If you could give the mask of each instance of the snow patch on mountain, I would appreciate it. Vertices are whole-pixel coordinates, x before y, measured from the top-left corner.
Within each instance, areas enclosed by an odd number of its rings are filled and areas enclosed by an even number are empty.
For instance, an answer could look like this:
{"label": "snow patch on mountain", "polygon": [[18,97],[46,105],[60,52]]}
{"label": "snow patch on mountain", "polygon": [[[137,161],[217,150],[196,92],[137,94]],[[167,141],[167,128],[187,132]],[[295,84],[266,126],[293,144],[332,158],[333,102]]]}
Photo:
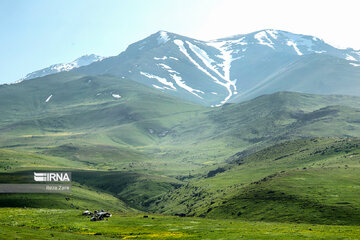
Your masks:
{"label": "snow patch on mountain", "polygon": [[47,104],[49,102],[53,95],[51,94],[45,101]]}
{"label": "snow patch on mountain", "polygon": [[28,74],[23,78],[20,80],[28,80],[33,78],[42,77],[47,75],[65,71],[69,71],[73,69],[88,65],[94,62],[102,61],[102,60],[106,58],[93,54],[89,54],[91,55],[85,55],[69,63],[63,63],[51,65],[52,66],[33,72]]}
{"label": "snow patch on mountain", "polygon": [[174,73],[179,74],[177,71],[170,69],[166,70],[170,73]]}
{"label": "snow patch on mountain", "polygon": [[348,63],[351,65],[355,67],[360,67],[360,64],[352,63]]}
{"label": "snow patch on mountain", "polygon": [[[202,97],[197,94],[197,93],[201,93],[204,94],[204,92],[200,90],[194,89],[186,84],[185,81],[182,80],[182,78],[178,72],[174,70],[169,66],[165,64],[161,63],[160,64],[156,64],[161,67],[168,72],[169,72],[170,77],[174,80],[177,85],[182,88],[194,95],[202,99],[203,99]],[[157,88],[156,86],[155,88]]]}
{"label": "snow patch on mountain", "polygon": [[186,49],[182,40],[177,39],[173,41],[179,48],[182,53],[200,70],[214,80],[215,82],[216,83],[223,86],[228,90],[229,94],[222,102],[221,100],[221,104],[217,104],[220,106],[228,101],[232,95],[232,92],[230,87],[229,84],[226,84],[220,81],[219,80],[219,79],[215,77],[211,74],[205,69],[198,64],[189,54]]}
{"label": "snow patch on mountain", "polygon": [[254,35],[254,37],[259,43],[259,44],[267,46],[273,49],[275,49],[273,45],[273,43],[267,35],[268,34],[264,31],[261,31]]}
{"label": "snow patch on mountain", "polygon": [[346,54],[346,58],[345,59],[349,61],[357,61],[354,57],[348,54]]}
{"label": "snow patch on mountain", "polygon": [[278,32],[275,30],[269,29],[271,30],[266,30],[266,31],[273,39],[277,39],[278,38],[277,34],[278,36]]}
{"label": "snow patch on mountain", "polygon": [[229,82],[230,80],[230,74],[231,62],[233,61],[232,54],[232,50],[228,50],[228,49],[226,46],[228,42],[226,41],[222,41],[218,42],[212,42],[207,44],[219,50],[220,51],[220,55],[216,55],[223,60],[223,63],[221,64],[224,75],[220,75],[225,81]]}
{"label": "snow patch on mountain", "polygon": [[186,41],[186,42],[191,50],[192,50],[199,59],[204,63],[206,67],[210,69],[218,75],[222,77],[222,76],[214,66],[215,65],[215,61],[208,56],[208,55],[204,50],[193,44],[188,41]]}
{"label": "snow patch on mountain", "polygon": [[293,42],[298,46],[307,47],[305,48],[309,51],[313,51],[312,49],[314,45],[314,42],[306,37],[302,35],[290,33],[291,32],[281,32],[281,36],[282,34],[288,41],[292,41]]}
{"label": "snow patch on mountain", "polygon": [[177,85],[194,95],[202,99],[203,99],[202,97],[197,94],[197,93],[201,93],[204,94],[204,92],[199,90],[195,89],[192,88],[187,85],[186,85],[185,81],[182,80],[182,77],[179,76],[175,74],[171,74],[169,75],[173,78]]}
{"label": "snow patch on mountain", "polygon": [[160,31],[159,34],[158,39],[157,37],[158,44],[163,44],[169,41],[170,39],[167,33],[168,32],[162,31]]}
{"label": "snow patch on mountain", "polygon": [[180,59],[173,57],[169,56],[171,57],[164,56],[162,57],[153,57],[154,60],[165,60],[170,59],[178,61]]}
{"label": "snow patch on mountain", "polygon": [[221,84],[221,83],[217,78],[212,75],[206,70],[197,63],[189,54],[186,49],[182,40],[180,40],[176,39],[175,41],[174,39],[174,43],[178,46],[180,51],[190,60],[190,62],[194,64],[197,68],[210,77],[216,82],[219,84]]}
{"label": "snow patch on mountain", "polygon": [[169,86],[171,89],[176,90],[176,89],[173,84],[172,82],[168,82],[166,78],[164,78],[154,75],[144,72],[141,71],[140,74],[146,77],[151,79],[155,79],[164,85]]}
{"label": "snow patch on mountain", "polygon": [[293,47],[295,51],[299,56],[303,55],[298,48],[295,42],[294,42],[290,40],[288,42],[287,40],[287,45]]}
{"label": "snow patch on mountain", "polygon": [[160,64],[156,64],[159,66],[165,69],[170,69],[172,68],[167,65],[162,63]]}
{"label": "snow patch on mountain", "polygon": [[[223,78],[222,79],[226,81],[226,88],[228,89],[229,93],[228,99],[224,102],[222,103],[226,103],[230,97],[234,94],[237,94],[236,80],[232,81],[230,78],[230,73],[231,65],[232,61],[237,60],[232,57],[232,54],[233,50],[229,49],[231,45],[230,45],[228,41],[216,41],[208,43],[208,45],[213,47],[219,50],[221,54],[217,56],[222,59],[223,59],[223,63],[219,66],[221,66],[224,73],[224,75],[219,75]],[[233,88],[234,92],[231,91],[231,87]]]}
{"label": "snow patch on mountain", "polygon": [[153,87],[158,89],[162,89],[163,91],[164,88],[154,84],[152,84]]}
{"label": "snow patch on mountain", "polygon": [[152,59],[157,60],[166,60],[167,58],[167,56],[162,56],[164,57],[159,58],[161,57],[155,57]]}

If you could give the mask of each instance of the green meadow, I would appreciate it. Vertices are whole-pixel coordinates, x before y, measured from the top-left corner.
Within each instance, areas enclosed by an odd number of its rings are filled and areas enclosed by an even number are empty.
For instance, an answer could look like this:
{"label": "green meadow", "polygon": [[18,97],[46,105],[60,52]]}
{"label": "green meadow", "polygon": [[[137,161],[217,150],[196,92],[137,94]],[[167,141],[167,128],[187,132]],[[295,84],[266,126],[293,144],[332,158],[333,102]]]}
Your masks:
{"label": "green meadow", "polygon": [[360,226],[342,226],[311,224],[305,224],[247,221],[239,220],[235,219],[227,220],[196,218],[184,218],[154,214],[147,214],[148,218],[144,218],[144,214],[129,214],[117,212],[107,221],[97,222],[90,222],[88,217],[81,216],[81,212],[74,210],[44,209],[35,209],[1,208],[0,220],[2,238],[11,239],[114,239],[312,239],[359,239],[360,233]]}

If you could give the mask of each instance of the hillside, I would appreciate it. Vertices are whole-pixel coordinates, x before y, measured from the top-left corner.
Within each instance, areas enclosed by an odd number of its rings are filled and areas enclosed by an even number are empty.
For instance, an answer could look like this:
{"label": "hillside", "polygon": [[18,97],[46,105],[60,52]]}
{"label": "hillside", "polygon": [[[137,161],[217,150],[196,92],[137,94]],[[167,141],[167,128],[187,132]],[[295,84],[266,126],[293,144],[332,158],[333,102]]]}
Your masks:
{"label": "hillside", "polygon": [[70,193],[54,194],[55,193],[45,194],[47,193],[35,194],[30,193],[22,194],[1,194],[0,203],[0,207],[21,207],[44,208],[79,209],[83,210],[92,208],[97,209],[106,208],[126,212],[135,212],[135,208],[140,209],[144,208],[143,203],[150,198],[157,197],[181,185],[181,181],[163,176],[146,174],[139,172],[113,171],[95,171],[88,168],[87,164],[77,161],[72,161],[65,158],[55,157],[48,155],[22,152],[4,149],[0,149],[0,183],[33,183],[33,171],[72,171],[72,188]]}
{"label": "hillside", "polygon": [[214,218],[235,218],[260,221],[297,222],[332,224],[344,224],[349,225],[358,224],[360,217],[360,203],[358,199],[359,177],[360,170],[359,166],[360,140],[343,138],[312,138],[285,142],[262,150],[247,156],[234,156],[231,162],[211,171],[195,180],[174,191],[151,201],[151,208],[156,211],[169,214],[183,213],[189,216],[204,216]]}
{"label": "hillside", "polygon": [[[205,217],[207,210],[208,197],[197,199],[196,212],[182,195],[192,191],[198,194],[193,185],[203,190],[211,179],[215,179],[214,188],[216,193],[219,186],[226,188],[216,176],[202,179],[210,171],[223,167],[227,170],[219,176],[237,172],[233,161],[240,157],[252,156],[266,147],[296,139],[302,139],[313,148],[319,145],[305,140],[314,137],[359,137],[359,120],[360,116],[359,97],[339,95],[317,95],[289,92],[281,92],[261,96],[246,102],[226,104],[217,108],[205,107],[178,99],[130,80],[109,76],[86,76],[74,73],[62,73],[25,81],[18,84],[0,87],[1,97],[4,103],[0,107],[3,113],[0,119],[0,165],[2,173],[29,171],[36,169],[66,169],[73,172],[76,184],[85,184],[89,191],[98,191],[119,199],[128,206],[138,209],[173,213],[168,209],[177,204],[176,210]],[[304,165],[290,160],[282,165],[277,160],[276,171],[265,162],[266,171],[262,172],[256,167],[244,168],[247,174],[258,173],[242,183],[249,184],[281,170],[291,171]],[[215,216],[227,216],[221,209],[227,207],[218,205]],[[11,202],[26,205],[15,196],[13,200],[6,199],[4,204]],[[36,206],[32,197],[25,201],[31,206]],[[159,198],[163,200],[159,207],[153,203]],[[78,206],[82,207],[91,202],[90,198]],[[245,188],[235,188],[240,196]],[[217,195],[210,191],[216,199],[210,200],[218,203]],[[53,206],[65,206],[70,207],[65,202]],[[171,199],[180,194],[179,200]],[[234,195],[226,192],[228,198]],[[281,155],[288,155],[286,151]]]}
{"label": "hillside", "polygon": [[[279,70],[265,76],[257,83],[252,86],[233,98],[232,98],[231,102],[239,102],[251,99],[255,97],[280,91],[292,91],[317,94],[339,94],[352,95],[356,96],[360,92],[358,87],[359,71],[360,68],[355,65],[349,64],[349,60],[339,58],[325,54],[312,54],[310,55],[305,55],[294,61],[290,62]],[[269,63],[274,59],[268,59]],[[268,63],[264,63],[265,65],[269,65]]]}
{"label": "hillside", "polygon": [[[240,151],[249,150],[254,151],[281,141],[305,137],[360,137],[358,133],[359,97],[335,95],[315,95],[287,92],[282,92],[262,96],[246,102],[229,104],[216,108],[204,107],[173,97],[130,80],[108,76],[86,76],[73,73],[60,73],[30,80],[17,84],[0,87],[1,104],[0,109],[3,114],[0,118],[0,147],[22,152],[30,152],[57,157],[59,166],[65,165],[96,170],[140,171],[152,174],[162,174],[173,176],[195,174],[198,168],[219,163]],[[21,166],[31,167],[37,164]]]}
{"label": "hillside", "polygon": [[[91,168],[98,164],[103,165],[105,169],[117,167],[124,162],[118,162],[119,159],[124,161],[127,165],[131,162],[141,162],[148,158],[143,146],[150,146],[154,151],[158,151],[157,145],[168,133],[169,128],[189,117],[202,111],[202,107],[176,99],[132,81],[106,76],[92,77],[69,73],[60,73],[26,81],[19,84],[0,87],[0,94],[2,103],[0,107],[3,114],[0,119],[0,126],[2,137],[0,145],[6,148],[40,152],[70,159],[79,162],[85,162]],[[102,169],[100,165],[95,169]],[[106,163],[102,160],[107,157]]]}

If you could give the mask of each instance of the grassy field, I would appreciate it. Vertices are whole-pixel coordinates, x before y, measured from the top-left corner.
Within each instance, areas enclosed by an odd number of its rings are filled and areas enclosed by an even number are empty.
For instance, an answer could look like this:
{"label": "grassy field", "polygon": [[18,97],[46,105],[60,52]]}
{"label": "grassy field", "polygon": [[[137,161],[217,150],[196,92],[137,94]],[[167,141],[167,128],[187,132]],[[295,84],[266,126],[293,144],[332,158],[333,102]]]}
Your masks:
{"label": "grassy field", "polygon": [[35,209],[2,208],[0,211],[0,236],[4,239],[115,239],[225,239],[341,239],[360,239],[360,226],[334,226],[328,225],[306,224],[271,223],[242,221],[240,220],[227,220],[195,218],[185,218],[147,214],[148,218],[144,218],[142,214],[127,214],[116,212],[108,221],[94,222],[90,222],[88,217],[81,216],[81,211],[71,210]]}

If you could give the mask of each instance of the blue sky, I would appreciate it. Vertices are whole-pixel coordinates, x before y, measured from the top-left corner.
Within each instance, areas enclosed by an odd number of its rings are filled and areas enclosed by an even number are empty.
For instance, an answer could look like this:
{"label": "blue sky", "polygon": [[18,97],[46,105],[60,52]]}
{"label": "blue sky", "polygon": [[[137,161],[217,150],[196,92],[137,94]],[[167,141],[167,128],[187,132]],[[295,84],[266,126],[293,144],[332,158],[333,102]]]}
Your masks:
{"label": "blue sky", "polygon": [[292,1],[281,0],[269,1],[210,0],[73,0],[0,0],[0,83],[7,83],[16,81],[28,73],[56,63],[69,62],[85,54],[94,53],[103,56],[117,55],[130,44],[146,37],[159,30],[165,30],[192,37],[205,40],[254,31],[266,28],[272,28],[313,35],[322,38],[326,41],[337,46],[360,49],[360,38],[358,28],[358,11],[359,7],[357,1],[347,0],[332,2],[319,0],[315,1],[305,0],[298,6]]}

